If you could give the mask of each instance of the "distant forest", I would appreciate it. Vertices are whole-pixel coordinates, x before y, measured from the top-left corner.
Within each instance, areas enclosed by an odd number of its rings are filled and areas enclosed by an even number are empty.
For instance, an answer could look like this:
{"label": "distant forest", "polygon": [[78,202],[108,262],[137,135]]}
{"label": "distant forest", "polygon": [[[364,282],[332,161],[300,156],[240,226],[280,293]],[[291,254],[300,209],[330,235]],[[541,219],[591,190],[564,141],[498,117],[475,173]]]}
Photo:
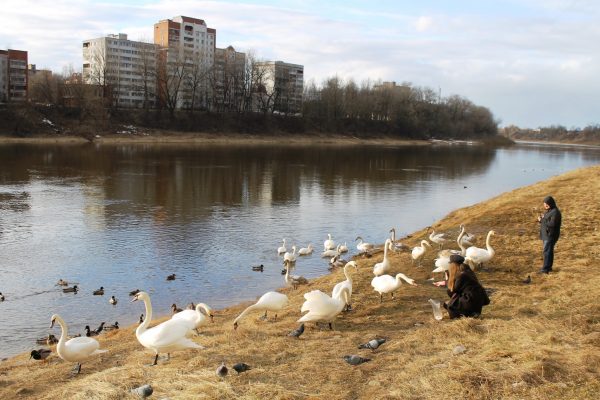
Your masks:
{"label": "distant forest", "polygon": [[535,129],[525,129],[512,125],[501,129],[500,134],[514,140],[525,140],[548,141],[571,143],[590,144],[600,145],[600,124],[586,126],[584,129],[576,128],[569,129],[560,125],[554,125],[547,127],[543,127]]}
{"label": "distant forest", "polygon": [[[365,81],[358,85],[355,81],[331,77],[318,84],[314,82],[305,83],[303,98],[303,113],[294,115],[288,115],[275,111],[259,113],[246,111],[232,112],[213,112],[198,110],[182,110],[172,113],[165,109],[123,109],[107,106],[65,82],[59,75],[53,75],[50,82],[47,76],[42,84],[31,83],[30,90],[31,101],[26,104],[10,104],[0,109],[0,134],[23,136],[39,134],[63,134],[87,136],[98,134],[113,134],[123,131],[123,125],[172,131],[214,133],[234,133],[264,135],[298,134],[321,135],[333,134],[360,137],[391,137],[417,139],[464,139],[488,137],[498,134],[498,124],[490,110],[458,95],[442,97],[434,89],[414,86],[408,82],[398,85],[394,83]],[[71,95],[68,102],[64,101],[65,87]]]}

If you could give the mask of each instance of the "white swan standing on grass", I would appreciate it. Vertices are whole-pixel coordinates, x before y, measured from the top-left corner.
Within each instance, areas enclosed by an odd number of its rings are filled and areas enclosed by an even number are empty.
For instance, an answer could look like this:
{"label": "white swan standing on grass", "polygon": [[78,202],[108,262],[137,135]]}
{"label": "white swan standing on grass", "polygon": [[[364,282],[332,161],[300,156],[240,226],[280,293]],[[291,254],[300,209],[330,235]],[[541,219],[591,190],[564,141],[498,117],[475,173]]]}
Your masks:
{"label": "white swan standing on grass", "polygon": [[246,308],[233,322],[234,326],[234,330],[237,329],[240,320],[244,317],[250,312],[254,310],[258,310],[265,311],[263,318],[266,319],[268,311],[275,312],[275,320],[277,317],[277,313],[283,309],[287,305],[289,300],[287,296],[281,293],[271,291],[262,295],[256,303]]}
{"label": "white swan standing on grass", "polygon": [[106,352],[108,350],[101,350],[99,343],[96,339],[89,337],[79,337],[73,338],[67,341],[66,339],[68,335],[68,328],[65,322],[57,313],[51,316],[51,323],[50,327],[52,328],[57,321],[61,328],[61,335],[56,350],[59,357],[65,361],[72,362],[77,362],[77,374],[80,373],[82,362],[92,356]]}
{"label": "white swan standing on grass", "polygon": [[328,239],[324,241],[324,251],[336,249],[334,248],[336,247],[335,243],[332,239],[332,235],[330,234],[328,234]]}
{"label": "white swan standing on grass", "polygon": [[284,263],[286,262],[295,263],[297,258],[296,255],[296,249],[297,249],[295,245],[293,245],[292,248],[292,253],[288,252],[285,253],[283,259],[284,257]]}
{"label": "white swan standing on grass", "polygon": [[495,254],[495,250],[491,246],[490,242],[491,236],[497,234],[491,229],[488,233],[486,240],[486,249],[478,248],[474,246],[467,248],[465,254],[465,258],[469,263],[470,267],[474,269],[475,265],[482,267],[484,263],[489,261],[493,258]]}
{"label": "white swan standing on grass", "polygon": [[289,272],[292,263],[290,261],[286,260],[285,259],[284,263],[286,271],[284,278],[285,281],[287,285],[293,287],[295,290],[299,284],[300,285],[308,284],[308,280],[305,277],[297,275],[290,275]]}
{"label": "white swan standing on grass", "polygon": [[[473,242],[475,238],[475,235],[470,233],[465,232],[463,236],[459,242],[459,247],[460,245],[461,249],[465,246],[473,246]],[[465,230],[465,227],[462,225],[460,225],[461,232]]]}
{"label": "white swan standing on grass", "polygon": [[374,248],[374,246],[373,244],[364,242],[362,237],[358,236],[357,236],[355,240],[360,242],[356,246],[360,253],[364,253]]}
{"label": "white swan standing on grass", "polygon": [[429,239],[434,243],[438,244],[438,245],[441,250],[442,245],[446,242],[445,234],[444,233],[440,233],[436,234],[434,229],[432,228],[431,227],[431,232],[429,236]]}
{"label": "white swan standing on grass", "polygon": [[287,252],[286,245],[286,240],[284,237],[282,240],[283,244],[277,250],[278,254],[282,254]]}
{"label": "white swan standing on grass", "polygon": [[382,302],[383,294],[390,293],[392,298],[394,298],[394,292],[399,289],[402,284],[402,279],[411,285],[417,286],[413,279],[409,278],[402,273],[398,273],[395,278],[389,275],[383,275],[373,278],[371,284],[375,291],[380,294],[380,303]]}
{"label": "white swan standing on grass", "polygon": [[411,255],[413,260],[413,265],[414,263],[415,262],[419,262],[418,263],[419,268],[421,266],[421,262],[423,258],[426,251],[426,246],[431,248],[431,245],[426,240],[422,240],[420,246],[417,246],[412,249],[412,251]]}
{"label": "white swan standing on grass", "polygon": [[343,270],[346,280],[338,283],[335,285],[332,291],[332,298],[339,297],[340,293],[343,288],[347,288],[348,290],[347,301],[345,309],[350,311],[351,307],[351,301],[353,285],[353,281],[349,271],[352,266],[356,271],[358,268],[356,262],[352,261],[346,263]]}
{"label": "white swan standing on grass", "polygon": [[333,329],[332,322],[342,311],[348,302],[348,295],[349,291],[347,287],[343,287],[336,297],[330,297],[319,290],[315,290],[304,294],[305,301],[301,308],[301,312],[309,311],[299,319],[298,322],[321,322],[328,323],[330,329]]}
{"label": "white swan standing on grass", "polygon": [[304,256],[309,255],[313,253],[313,248],[312,244],[307,244],[309,245],[305,248],[300,248],[298,251],[298,255],[300,256]]}
{"label": "white swan standing on grass", "polygon": [[193,310],[189,309],[184,310],[175,314],[170,318],[173,320],[184,320],[194,324],[194,328],[198,334],[198,328],[203,325],[207,323],[209,318],[211,322],[214,322],[214,316],[210,307],[204,303],[197,304]]}
{"label": "white swan standing on grass", "polygon": [[387,239],[385,242],[384,247],[384,256],[382,261],[381,262],[374,265],[373,272],[375,276],[379,276],[384,274],[388,271],[389,271],[391,265],[387,257],[387,254],[388,250],[391,246],[391,239]]}
{"label": "white swan standing on grass", "polygon": [[409,247],[398,240],[396,240],[396,232],[395,228],[391,228],[389,232],[391,234],[390,238],[392,242],[392,250],[397,251],[404,251],[409,250]]}
{"label": "white swan standing on grass", "polygon": [[171,352],[193,348],[197,349],[201,349],[202,347],[186,337],[196,327],[193,322],[185,320],[170,319],[151,328],[149,326],[152,319],[152,307],[148,293],[142,291],[138,293],[133,297],[132,302],[140,300],[144,301],[146,312],[146,316],[142,324],[140,324],[136,330],[136,336],[140,344],[146,348],[155,352],[156,356],[152,365],[157,365],[159,353],[167,353],[169,357]]}

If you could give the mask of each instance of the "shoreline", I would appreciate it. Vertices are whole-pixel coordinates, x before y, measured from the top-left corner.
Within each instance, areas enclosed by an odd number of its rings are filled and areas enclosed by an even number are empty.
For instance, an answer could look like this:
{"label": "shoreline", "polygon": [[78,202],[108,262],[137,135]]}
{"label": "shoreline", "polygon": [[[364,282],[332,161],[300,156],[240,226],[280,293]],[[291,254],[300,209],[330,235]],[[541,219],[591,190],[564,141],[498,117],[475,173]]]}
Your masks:
{"label": "shoreline", "polygon": [[[360,269],[354,275],[353,311],[339,316],[333,332],[310,327],[298,341],[285,335],[296,326],[303,293],[317,289],[329,292],[334,284],[344,279],[341,270],[311,280],[308,285],[278,290],[288,295],[291,303],[277,321],[259,321],[257,312],[244,319],[236,332],[232,330],[231,321],[250,301],[215,311],[215,323],[201,328],[203,335],[193,340],[206,346],[205,350],[174,353],[170,361],[160,361],[158,367],[143,367],[153,357],[138,344],[131,325],[100,336],[101,347],[110,351],[85,364],[81,376],[74,379],[67,377],[72,365],[52,356],[48,365],[28,361],[29,354],[21,354],[0,363],[0,398],[49,398],[77,394],[74,398],[127,396],[124,391],[139,384],[151,383],[157,398],[195,398],[200,391],[210,397],[254,399],[269,396],[275,398],[455,398],[460,396],[468,398],[592,398],[600,388],[600,356],[593,352],[600,343],[600,334],[596,330],[600,313],[594,306],[600,282],[592,257],[598,234],[593,225],[600,206],[588,204],[590,192],[600,194],[600,165],[577,170],[508,192],[468,207],[455,210],[433,224],[437,231],[452,232],[463,222],[477,237],[477,245],[482,246],[486,231],[493,228],[499,235],[493,239],[497,255],[487,270],[476,272],[485,287],[492,289],[492,304],[484,309],[482,319],[433,320],[427,298],[444,299],[445,292],[427,282],[435,252],[428,251],[423,268],[412,267],[409,253],[393,253],[390,257],[393,273],[401,271],[418,281],[419,287],[401,286],[394,301],[386,298],[382,305],[370,286],[372,265],[382,260],[381,253],[369,258],[356,257]],[[547,193],[553,193],[566,218],[556,257],[557,271],[546,278],[533,274],[541,251],[535,224],[531,220],[531,206],[538,206]],[[251,372],[221,380],[213,372],[223,359],[230,365],[243,361],[255,367]],[[356,349],[356,345],[377,336],[389,338],[381,351],[372,353]],[[363,366],[351,367],[340,361],[342,354],[358,354],[374,359]],[[424,228],[402,239],[411,248],[427,235]],[[466,357],[452,355],[452,349],[459,344],[467,348]],[[520,281],[530,273],[534,283],[525,287]],[[573,290],[590,294],[586,297],[572,295]],[[54,381],[62,387],[49,387]]]}

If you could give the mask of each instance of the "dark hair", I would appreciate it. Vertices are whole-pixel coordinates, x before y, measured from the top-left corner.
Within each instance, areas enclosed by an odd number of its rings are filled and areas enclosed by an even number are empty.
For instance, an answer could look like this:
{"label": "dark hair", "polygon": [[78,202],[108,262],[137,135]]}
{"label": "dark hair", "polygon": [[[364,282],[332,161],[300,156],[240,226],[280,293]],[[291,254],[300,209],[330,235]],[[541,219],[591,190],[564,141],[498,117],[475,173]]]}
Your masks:
{"label": "dark hair", "polygon": [[449,260],[451,263],[455,263],[459,265],[464,263],[465,259],[465,258],[460,255],[456,254],[452,254],[449,258]]}
{"label": "dark hair", "polygon": [[552,196],[548,196],[544,198],[543,202],[548,205],[551,209],[554,208],[556,208],[556,203],[553,197]]}

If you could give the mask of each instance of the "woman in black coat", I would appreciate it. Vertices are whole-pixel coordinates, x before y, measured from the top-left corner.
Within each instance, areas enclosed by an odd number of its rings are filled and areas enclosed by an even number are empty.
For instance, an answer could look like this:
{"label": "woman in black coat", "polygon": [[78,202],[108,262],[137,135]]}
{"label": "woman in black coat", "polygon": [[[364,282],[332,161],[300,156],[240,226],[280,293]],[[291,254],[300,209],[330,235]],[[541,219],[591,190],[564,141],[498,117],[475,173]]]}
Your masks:
{"label": "woman in black coat", "polygon": [[448,294],[451,299],[443,305],[448,311],[450,318],[457,318],[462,316],[471,317],[477,317],[481,314],[483,305],[488,305],[490,301],[485,290],[479,282],[474,272],[464,263],[465,259],[459,255],[452,255],[450,258],[450,263],[448,285]]}

